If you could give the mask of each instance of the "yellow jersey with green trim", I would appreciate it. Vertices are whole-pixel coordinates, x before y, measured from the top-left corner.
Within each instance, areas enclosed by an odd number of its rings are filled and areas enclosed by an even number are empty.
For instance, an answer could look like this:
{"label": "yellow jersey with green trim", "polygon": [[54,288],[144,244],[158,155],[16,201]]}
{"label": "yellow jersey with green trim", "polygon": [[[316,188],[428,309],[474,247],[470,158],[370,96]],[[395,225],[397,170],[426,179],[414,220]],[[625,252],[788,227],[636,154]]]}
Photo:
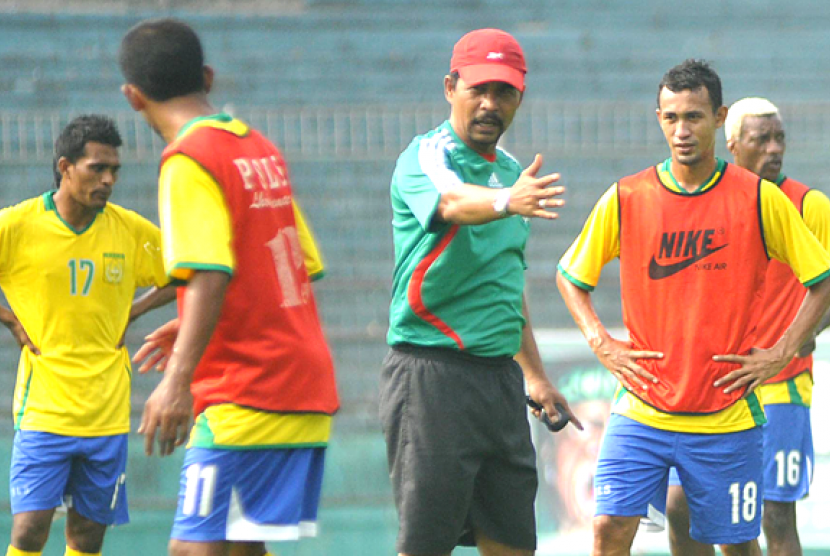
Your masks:
{"label": "yellow jersey with green trim", "polygon": [[127,325],[136,287],[163,286],[168,282],[162,265],[160,232],[156,226],[134,212],[109,203],[85,230],[75,230],[60,217],[53,200],[54,191],[0,211],[0,285],[11,307],[40,353],[35,356],[27,347],[21,351],[13,407],[15,429],[34,430],[69,436],[104,436],[129,432],[131,369],[127,348],[118,346]]}
{"label": "yellow jersey with green trim", "polygon": [[792,404],[810,407],[812,403],[812,396],[814,379],[810,372],[804,372],[796,376],[781,382],[769,383],[761,385],[757,390],[758,394],[764,405],[783,404]]}
{"label": "yellow jersey with green trim", "polygon": [[[768,255],[789,265],[802,283],[808,286],[830,276],[830,257],[804,225],[789,199],[773,183],[761,181],[758,186],[758,215],[763,242]],[[563,276],[579,287],[590,291],[597,285],[603,265],[620,255],[620,212],[618,184],[614,184],[602,197],[593,210],[579,236],[560,260],[559,270]],[[707,433],[720,433],[744,430],[765,422],[761,404],[755,396],[739,400],[719,411],[712,413],[677,414],[659,410],[621,388],[611,410],[656,428],[684,432]],[[727,165],[720,160],[714,173],[697,191],[689,193],[679,187],[671,175],[669,160],[653,169],[663,187],[679,195],[699,196],[704,195],[721,180]],[[648,264],[641,271],[647,272]],[[671,308],[661,307],[665,312]],[[659,351],[659,346],[651,346]]]}
{"label": "yellow jersey with green trim", "polygon": [[[806,290],[793,275],[791,270],[776,261],[772,261],[769,266],[764,301],[764,315],[759,326],[765,335],[766,344],[773,345],[793,320],[806,294]],[[758,391],[765,405],[776,404],[792,404],[810,407],[812,399],[813,378],[812,374],[813,358],[811,354],[803,358],[797,357],[780,373],[761,386]],[[806,225],[826,250],[830,251],[830,199],[823,193],[782,175],[775,182],[792,202],[803,218]]]}
{"label": "yellow jersey with green trim", "polygon": [[[159,197],[166,268],[171,278],[188,281],[195,270],[216,269],[234,275],[238,267],[234,245],[234,217],[225,192],[214,176],[193,157],[177,152],[165,158],[161,168]],[[328,442],[332,418],[331,412],[311,410],[273,410],[231,402],[206,401],[198,407],[188,446],[193,447],[221,449],[286,449],[306,447],[325,447]],[[303,264],[312,280],[322,277],[324,266],[312,232],[296,202],[290,197]],[[180,132],[177,142],[199,128],[209,127],[222,130],[239,137],[246,137],[250,130],[245,124],[224,114],[193,120]],[[283,166],[278,168],[256,169],[252,176],[288,180]],[[255,201],[254,209],[268,209],[270,200],[264,197]],[[286,393],[273,399],[290,397]],[[314,373],[306,369],[310,377]]]}

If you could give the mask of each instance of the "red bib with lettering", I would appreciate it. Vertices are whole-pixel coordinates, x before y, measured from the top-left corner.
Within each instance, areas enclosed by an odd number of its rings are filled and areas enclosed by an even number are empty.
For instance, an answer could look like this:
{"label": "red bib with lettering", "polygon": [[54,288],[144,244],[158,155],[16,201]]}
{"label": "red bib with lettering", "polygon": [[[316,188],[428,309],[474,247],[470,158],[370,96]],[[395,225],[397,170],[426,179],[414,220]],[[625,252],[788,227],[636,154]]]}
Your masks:
{"label": "red bib with lettering", "polygon": [[167,147],[162,156],[162,164],[173,155],[182,154],[194,160],[212,176],[223,192],[232,225],[232,249],[236,268],[227,290],[219,321],[208,347],[195,372],[191,389],[194,396],[194,412],[197,416],[206,406],[227,402],[267,411],[335,413],[338,405],[332,359],[321,328],[295,225],[292,204],[292,191],[282,155],[272,143],[252,129],[242,137],[220,128],[197,127]]}
{"label": "red bib with lettering", "polygon": [[659,379],[659,383],[632,393],[656,409],[673,413],[712,413],[724,409],[741,398],[743,390],[723,394],[724,387],[714,388],[714,381],[737,368],[736,364],[714,362],[712,356],[722,354],[747,354],[757,341],[757,325],[760,318],[762,289],[769,259],[763,239],[759,200],[759,177],[734,165],[727,165],[720,180],[706,191],[696,194],[682,194],[669,190],[661,182],[654,167],[622,180],[618,184],[620,208],[620,252],[623,317],[635,350],[662,351],[664,359],[642,359],[637,362]]}
{"label": "red bib with lettering", "polygon": [[[793,321],[808,291],[799,281],[789,266],[774,259],[769,262],[763,304],[765,308],[759,324],[759,347],[770,347],[777,342]],[[804,358],[795,357],[778,375],[769,379],[766,383],[782,382],[805,372],[812,372],[812,354]],[[803,200],[810,188],[801,183],[786,177],[780,188],[794,204],[799,213],[803,215]]]}

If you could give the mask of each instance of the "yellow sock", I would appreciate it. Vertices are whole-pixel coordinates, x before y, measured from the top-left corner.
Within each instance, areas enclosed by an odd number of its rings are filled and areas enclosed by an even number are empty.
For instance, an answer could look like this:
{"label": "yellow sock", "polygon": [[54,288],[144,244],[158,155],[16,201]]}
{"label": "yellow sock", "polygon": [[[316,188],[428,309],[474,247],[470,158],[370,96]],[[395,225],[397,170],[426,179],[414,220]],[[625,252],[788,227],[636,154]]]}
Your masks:
{"label": "yellow sock", "polygon": [[101,556],[101,552],[91,553],[87,553],[78,551],[71,548],[67,545],[65,552],[65,556]]}
{"label": "yellow sock", "polygon": [[6,556],[41,556],[42,552],[43,551],[31,552],[21,550],[9,545],[7,551]]}

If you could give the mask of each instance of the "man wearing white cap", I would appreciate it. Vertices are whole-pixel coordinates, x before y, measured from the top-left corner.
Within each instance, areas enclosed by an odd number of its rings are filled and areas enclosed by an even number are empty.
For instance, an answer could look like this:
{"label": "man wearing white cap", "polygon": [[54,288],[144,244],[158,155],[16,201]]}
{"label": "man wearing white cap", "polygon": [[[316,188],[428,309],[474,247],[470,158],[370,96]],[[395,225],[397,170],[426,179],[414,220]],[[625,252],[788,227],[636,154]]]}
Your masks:
{"label": "man wearing white cap", "polygon": [[530,556],[536,545],[534,511],[537,477],[525,405],[525,390],[552,417],[568,410],[567,402],[546,377],[530,326],[524,295],[524,250],[529,232],[528,218],[555,219],[563,187],[551,186],[560,178],[556,173],[537,177],[543,161],[539,154],[524,171],[510,154],[497,147],[498,140],[510,124],[523,98],[526,67],[521,47],[510,34],[496,29],[477,29],[457,42],[443,87],[451,109],[449,120],[430,132],[415,138],[399,159],[390,185],[396,260],[388,337],[390,350],[383,364],[380,405],[392,482],[400,523],[397,548],[402,555],[446,555],[457,545],[476,545],[482,555],[495,556]]}

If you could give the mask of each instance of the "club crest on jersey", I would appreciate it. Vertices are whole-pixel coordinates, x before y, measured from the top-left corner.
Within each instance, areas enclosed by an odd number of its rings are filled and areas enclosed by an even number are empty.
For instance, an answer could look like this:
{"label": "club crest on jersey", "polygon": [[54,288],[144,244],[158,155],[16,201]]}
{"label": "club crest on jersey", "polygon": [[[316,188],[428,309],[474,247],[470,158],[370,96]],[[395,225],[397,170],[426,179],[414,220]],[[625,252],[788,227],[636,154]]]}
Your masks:
{"label": "club crest on jersey", "polygon": [[666,233],[662,234],[659,250],[657,256],[652,256],[648,269],[649,277],[653,280],[661,280],[672,276],[692,266],[697,270],[722,270],[726,268],[726,263],[719,263],[699,262],[727,246],[728,242],[716,246],[716,235],[722,235],[713,229],[694,230]]}
{"label": "club crest on jersey", "polygon": [[104,282],[112,284],[120,284],[123,278],[125,269],[125,255],[120,253],[104,253]]}

